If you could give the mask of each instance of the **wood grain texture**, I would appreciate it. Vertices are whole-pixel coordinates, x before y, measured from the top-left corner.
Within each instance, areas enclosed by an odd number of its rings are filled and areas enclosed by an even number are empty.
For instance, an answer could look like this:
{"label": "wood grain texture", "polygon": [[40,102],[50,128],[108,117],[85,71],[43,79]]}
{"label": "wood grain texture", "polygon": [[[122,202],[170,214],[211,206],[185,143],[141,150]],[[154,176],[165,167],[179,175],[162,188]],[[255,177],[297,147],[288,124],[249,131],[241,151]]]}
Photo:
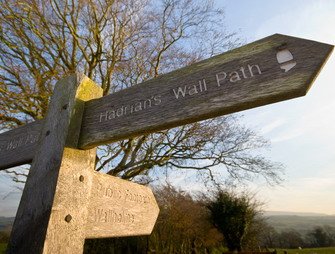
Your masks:
{"label": "wood grain texture", "polygon": [[[88,206],[95,164],[96,153],[96,149],[84,150],[65,148],[59,174],[53,203],[43,250],[43,254],[52,254],[56,253],[73,254],[79,254],[83,253],[83,249],[85,237],[85,228],[88,212]],[[65,221],[70,219],[70,222]]]}
{"label": "wood grain texture", "polygon": [[31,162],[35,154],[43,125],[43,121],[37,121],[32,123],[12,130],[4,133],[0,134],[0,170],[24,164]]}
{"label": "wood grain texture", "polygon": [[[86,151],[71,150],[70,148],[64,150],[67,140],[73,140],[67,136],[73,121],[77,122],[74,116],[78,118],[76,103],[82,98],[77,97],[81,87],[87,78],[82,75],[75,74],[60,81],[56,85],[42,129],[40,142],[29,173],[14,223],[8,247],[7,253],[57,253],[59,249],[64,253],[79,253],[83,242],[83,236],[80,225],[85,223],[87,211],[84,206],[82,212],[79,204],[87,200],[90,190],[90,178],[83,183],[78,181],[78,173],[85,175],[88,170],[93,171],[94,167],[95,149]],[[94,98],[99,96],[93,92],[89,91],[87,97]],[[65,222],[65,216],[71,214],[72,218],[71,222]],[[79,199],[71,204],[70,199]],[[70,242],[68,238],[70,233],[73,238]],[[63,249],[64,244],[68,244],[67,249]]]}
{"label": "wood grain texture", "polygon": [[[305,95],[332,50],[334,46],[316,42],[277,34],[250,44],[159,77],[102,98],[90,101],[85,104],[85,110],[79,147],[84,149],[135,136],[165,129],[247,109],[281,101]],[[285,72],[277,60],[277,53],[287,48],[294,57],[293,61],[296,65],[290,70]],[[184,97],[180,92],[178,100],[175,93],[179,88],[186,92]]]}
{"label": "wood grain texture", "polygon": [[149,235],[152,231],[159,213],[159,209],[154,196],[150,188],[111,176],[106,174],[94,173],[93,181],[89,205],[88,216],[85,229],[86,238],[117,237],[124,236],[145,235]]}

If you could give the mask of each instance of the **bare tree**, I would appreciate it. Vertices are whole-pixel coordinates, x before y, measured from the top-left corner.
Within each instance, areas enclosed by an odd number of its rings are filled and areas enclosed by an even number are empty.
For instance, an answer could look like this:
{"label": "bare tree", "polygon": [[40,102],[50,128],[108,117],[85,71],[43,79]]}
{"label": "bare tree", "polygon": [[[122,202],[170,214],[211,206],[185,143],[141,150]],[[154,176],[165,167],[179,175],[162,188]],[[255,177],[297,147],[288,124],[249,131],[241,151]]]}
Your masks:
{"label": "bare tree", "polygon": [[[239,43],[234,34],[224,30],[223,11],[216,8],[211,0],[202,1],[198,0],[73,0],[59,1],[55,0],[0,0],[0,124],[3,129],[9,129],[45,117],[50,95],[57,80],[72,72],[81,71],[101,85],[106,95],[207,57],[230,49]],[[196,170],[206,172],[211,176],[211,169],[215,166],[223,164],[233,178],[243,179],[256,175],[263,175],[269,182],[276,183],[280,180],[278,173],[281,166],[254,154],[255,149],[264,147],[268,143],[251,131],[239,125],[236,117],[230,116],[210,120],[118,142],[99,148],[97,170],[103,170],[112,175],[119,176],[125,179],[133,179],[139,176],[147,176],[152,169],[162,167],[171,167]]]}

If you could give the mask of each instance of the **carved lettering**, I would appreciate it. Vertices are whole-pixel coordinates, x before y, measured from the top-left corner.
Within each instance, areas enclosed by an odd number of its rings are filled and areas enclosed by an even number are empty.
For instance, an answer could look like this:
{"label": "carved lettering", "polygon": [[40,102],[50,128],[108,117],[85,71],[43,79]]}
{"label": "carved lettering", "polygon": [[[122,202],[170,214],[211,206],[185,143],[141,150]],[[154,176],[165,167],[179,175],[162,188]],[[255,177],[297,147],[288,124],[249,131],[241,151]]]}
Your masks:
{"label": "carved lettering", "polygon": [[238,70],[230,72],[223,71],[216,74],[217,87],[218,86],[219,87],[225,83],[223,82],[227,82],[234,83],[240,81],[244,79],[248,79],[253,77],[257,75],[261,75],[262,73],[260,66],[258,64],[252,65],[247,64],[247,67],[240,67]]}
{"label": "carved lettering", "polygon": [[93,222],[100,223],[105,223],[118,224],[116,223],[123,224],[131,224],[135,222],[135,215],[122,209],[122,211],[118,211],[111,209],[98,208],[94,210],[93,221]]}
{"label": "carved lettering", "polygon": [[200,80],[197,85],[186,85],[182,87],[178,87],[177,89],[172,89],[175,96],[175,99],[183,98],[188,95],[189,96],[190,96],[201,93],[207,91],[207,86],[206,81],[204,78],[202,81]]}
{"label": "carved lettering", "polygon": [[0,141],[0,151],[10,151],[27,145],[32,144],[38,141],[39,135],[37,134],[31,133],[29,134],[18,136],[14,138],[7,141],[7,140]]}
{"label": "carved lettering", "polygon": [[186,90],[187,86],[182,87],[184,88],[178,87],[179,88],[175,90],[174,88],[173,91],[176,99],[179,99],[181,97],[185,97],[186,93]]}
{"label": "carved lettering", "polygon": [[248,65],[249,72],[252,78],[255,74],[254,75],[253,71],[256,67],[256,69],[259,75],[262,74],[261,70],[259,66],[260,65],[250,65],[252,66]]}
{"label": "carved lettering", "polygon": [[105,188],[105,192],[104,196],[116,199],[120,199],[122,198],[122,194],[120,190],[118,190],[110,188]]}
{"label": "carved lettering", "polygon": [[233,83],[241,80],[241,79],[238,72],[236,71],[235,71],[229,74],[229,81]]}
{"label": "carved lettering", "polygon": [[150,203],[150,199],[149,196],[137,193],[134,192],[128,189],[124,190],[120,190],[114,187],[114,188],[110,186],[103,186],[102,184],[98,184],[97,188],[98,194],[98,196],[103,197],[109,198],[117,200],[122,200],[125,202],[130,202],[138,204],[146,204]]}
{"label": "carved lettering", "polygon": [[227,76],[228,75],[224,72],[221,72],[217,74],[216,75],[217,86],[221,87],[219,86],[221,86],[221,81],[225,81]]}
{"label": "carved lettering", "polygon": [[[101,113],[99,117],[99,122],[107,121],[125,116],[128,116],[134,113],[146,110],[162,104],[162,95],[156,95],[146,99],[134,102],[132,104],[126,105],[117,106],[114,108]],[[221,87],[226,84],[232,84],[241,82],[246,79],[249,79],[262,74],[261,68],[259,64],[248,64],[245,66],[241,66],[237,68],[232,71],[223,70],[215,74],[216,86]],[[174,99],[179,100],[183,99],[190,96],[198,96],[208,91],[209,87],[208,86],[205,77],[204,79],[199,80],[197,84],[187,84],[173,88],[172,88],[171,92]]]}
{"label": "carved lettering", "polygon": [[133,202],[135,203],[142,204],[142,203],[144,204],[149,203],[150,200],[148,196],[143,195],[135,193],[132,193],[130,190],[126,190],[125,195],[125,201]]}
{"label": "carved lettering", "polygon": [[113,109],[100,113],[99,118],[99,122],[102,122],[114,119],[133,114],[133,113],[149,109],[153,107],[154,106],[159,106],[162,102],[162,100],[161,95],[156,95],[144,100],[138,101],[130,105],[122,105]]}

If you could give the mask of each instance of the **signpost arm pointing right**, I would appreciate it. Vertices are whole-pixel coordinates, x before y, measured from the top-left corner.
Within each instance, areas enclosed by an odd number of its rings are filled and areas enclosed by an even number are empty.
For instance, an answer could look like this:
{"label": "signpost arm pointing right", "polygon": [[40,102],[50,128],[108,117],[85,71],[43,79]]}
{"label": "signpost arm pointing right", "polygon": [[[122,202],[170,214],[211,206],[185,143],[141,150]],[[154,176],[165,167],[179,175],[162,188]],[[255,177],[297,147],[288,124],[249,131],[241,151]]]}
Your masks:
{"label": "signpost arm pointing right", "polygon": [[[83,116],[80,136],[76,137],[79,149],[88,149],[95,146],[170,128],[218,116],[236,112],[305,95],[333,50],[333,45],[282,35],[276,34],[172,72],[101,98],[86,102]],[[41,124],[36,124],[27,125],[9,132],[0,134],[0,170],[9,167],[31,162],[32,158],[37,146],[36,135],[41,129]]]}
{"label": "signpost arm pointing right", "polygon": [[169,73],[102,98],[90,101],[86,104],[80,141],[80,147],[84,149],[102,144],[178,126],[273,103],[298,97],[305,95],[333,49],[333,45],[282,35],[276,34],[260,40]]}

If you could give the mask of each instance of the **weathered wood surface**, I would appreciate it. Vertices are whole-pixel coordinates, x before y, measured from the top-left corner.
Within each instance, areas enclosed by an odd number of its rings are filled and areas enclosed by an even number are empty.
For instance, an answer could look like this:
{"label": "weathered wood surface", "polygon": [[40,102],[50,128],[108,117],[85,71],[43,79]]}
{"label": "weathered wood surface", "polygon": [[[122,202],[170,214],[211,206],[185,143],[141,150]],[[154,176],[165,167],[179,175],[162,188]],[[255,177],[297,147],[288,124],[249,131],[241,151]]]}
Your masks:
{"label": "weathered wood surface", "polygon": [[88,150],[81,150],[65,148],[57,182],[56,190],[53,201],[42,254],[64,253],[69,254],[82,254],[85,237],[85,225],[87,220],[88,210],[87,206],[89,202],[95,164],[96,152],[96,148]]}
{"label": "weathered wood surface", "polygon": [[[164,75],[102,98],[90,101],[85,104],[85,110],[83,118],[82,130],[80,134],[78,148],[85,149],[127,138],[214,117],[305,95],[314,80],[333,49],[332,45],[277,34],[236,49]],[[29,148],[7,149],[1,148],[0,155],[0,169],[19,164],[15,162],[15,157],[24,157],[25,163],[32,159],[33,151],[32,144]],[[0,134],[0,141],[4,140],[2,147],[6,147],[17,136],[18,130],[14,130],[10,132]],[[277,58],[277,53],[288,50],[294,58],[289,61],[289,55]],[[20,130],[26,128],[38,133],[39,128],[28,125]],[[70,147],[76,147],[74,142]],[[5,161],[9,158],[10,163]]]}
{"label": "weathered wood surface", "polygon": [[80,109],[83,105],[80,101],[91,99],[101,96],[101,90],[86,77],[75,74],[58,82],[55,89],[42,130],[39,145],[31,166],[20,203],[13,227],[7,253],[23,253],[27,254],[34,253],[82,253],[84,234],[83,228],[87,218],[87,207],[81,205],[88,202],[92,180],[90,172],[94,171],[95,149],[83,151],[65,148],[66,144],[75,144],[77,135],[71,131],[71,126],[76,126],[81,119]]}
{"label": "weathered wood surface", "polygon": [[12,130],[4,133],[0,135],[0,170],[28,163],[31,163],[33,157],[34,157],[37,147],[43,125],[43,121],[37,121],[32,123]]}
{"label": "weathered wood surface", "polygon": [[[148,133],[243,110],[305,95],[322,66],[332,51],[333,46],[317,42],[276,34],[226,53],[161,76],[143,83],[102,98],[86,102],[80,144],[80,148],[87,148],[138,135]],[[294,59],[289,59],[291,53]],[[280,52],[277,60],[277,52]]]}
{"label": "weathered wood surface", "polygon": [[159,209],[154,196],[150,188],[114,177],[104,174],[94,173],[91,195],[89,201],[88,218],[85,231],[86,238],[113,237],[139,235],[147,235],[151,233],[155,224],[159,211]]}

